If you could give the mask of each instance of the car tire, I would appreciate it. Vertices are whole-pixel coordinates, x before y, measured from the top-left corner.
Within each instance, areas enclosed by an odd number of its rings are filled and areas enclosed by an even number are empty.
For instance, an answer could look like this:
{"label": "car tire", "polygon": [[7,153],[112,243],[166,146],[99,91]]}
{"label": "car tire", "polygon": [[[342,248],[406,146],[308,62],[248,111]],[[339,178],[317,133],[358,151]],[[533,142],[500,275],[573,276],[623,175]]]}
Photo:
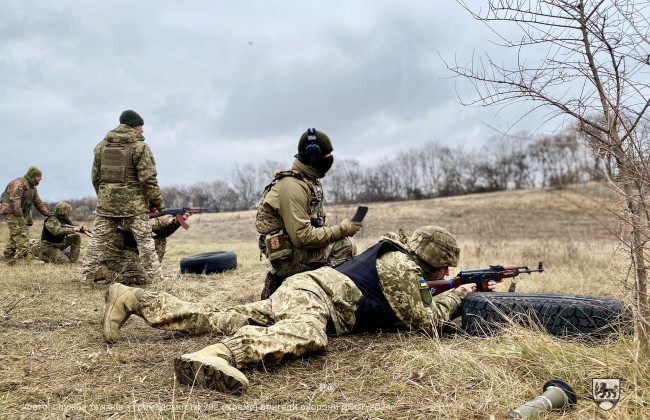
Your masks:
{"label": "car tire", "polygon": [[235,252],[225,251],[218,251],[186,256],[180,260],[181,273],[208,274],[220,273],[229,270],[235,269],[237,266],[237,260]]}
{"label": "car tire", "polygon": [[503,326],[513,323],[529,328],[540,328],[555,336],[575,336],[586,335],[596,338],[602,338],[614,334],[627,334],[633,332],[633,314],[630,306],[619,300],[599,297],[556,294],[511,293],[474,293],[466,296],[461,309],[462,321],[462,329],[469,334],[475,336],[491,335]]}

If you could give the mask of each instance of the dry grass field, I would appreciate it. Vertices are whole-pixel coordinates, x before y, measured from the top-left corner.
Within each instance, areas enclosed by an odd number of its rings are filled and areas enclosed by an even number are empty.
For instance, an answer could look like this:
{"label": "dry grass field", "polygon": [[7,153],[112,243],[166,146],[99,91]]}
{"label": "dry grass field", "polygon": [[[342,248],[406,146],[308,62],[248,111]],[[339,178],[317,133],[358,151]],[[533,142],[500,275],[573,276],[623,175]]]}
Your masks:
{"label": "dry grass field", "polygon": [[[563,419],[650,419],[650,370],[633,337],[619,337],[599,342],[573,341],[515,327],[491,338],[475,338],[449,327],[437,338],[404,332],[380,332],[331,338],[327,352],[273,366],[245,371],[251,383],[248,394],[236,397],[176,383],[172,363],[174,356],[199,349],[218,340],[217,336],[194,337],[152,329],[135,316],[124,325],[125,341],[108,346],[101,337],[100,322],[105,286],[83,288],[77,281],[78,266],[64,267],[37,263],[13,267],[0,264],[0,418],[37,418],[183,419],[206,418],[261,419],[338,419],[361,418],[400,419],[501,419],[510,410],[539,394],[545,381],[558,378],[570,384],[579,395],[576,408]],[[421,225],[434,224],[446,227],[456,235],[462,250],[459,270],[498,264],[536,265],[543,260],[546,273],[520,276],[518,291],[597,295],[629,300],[627,256],[610,234],[617,226],[609,211],[615,199],[606,185],[590,184],[558,190],[514,191],[409,202],[372,204],[358,238],[361,250],[373,243],[383,233],[403,228],[409,233]],[[259,296],[266,267],[259,259],[253,211],[192,216],[190,229],[171,236],[163,267],[165,280],[148,287],[152,290],[163,290],[184,299],[223,306],[253,301]],[[237,252],[238,269],[215,275],[180,275],[179,260],[185,255],[220,250]],[[590,400],[592,378],[621,378],[621,399],[614,409],[604,412]],[[354,213],[355,206],[329,206],[329,218],[333,223]],[[0,225],[0,247],[8,237],[4,221]],[[32,228],[31,237],[40,236],[41,221]]]}

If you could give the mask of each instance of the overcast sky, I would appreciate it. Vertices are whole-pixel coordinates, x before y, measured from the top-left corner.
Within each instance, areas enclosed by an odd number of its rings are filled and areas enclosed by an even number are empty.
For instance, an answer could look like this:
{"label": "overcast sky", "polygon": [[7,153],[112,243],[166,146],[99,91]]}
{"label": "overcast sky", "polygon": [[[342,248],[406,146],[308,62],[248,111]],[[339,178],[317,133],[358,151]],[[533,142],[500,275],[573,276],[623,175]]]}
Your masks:
{"label": "overcast sky", "polygon": [[364,164],[374,164],[398,152],[433,141],[452,146],[459,142],[477,147],[496,134],[489,126],[507,127],[516,120],[515,112],[461,107],[455,91],[469,88],[452,79],[439,55],[451,59],[456,55],[467,62],[475,51],[485,49],[489,33],[452,0],[245,1],[192,1],[2,0],[0,7],[0,123],[3,128],[0,180],[3,184],[25,173],[30,164],[38,166],[45,175],[38,192],[48,202],[94,194],[90,179],[93,147],[118,123],[119,114],[126,109],[136,110],[145,120],[144,135],[156,159],[160,186],[189,185],[198,181],[229,180],[234,165],[274,160],[291,163],[301,133],[311,126],[328,134],[333,142],[335,158],[353,158]]}

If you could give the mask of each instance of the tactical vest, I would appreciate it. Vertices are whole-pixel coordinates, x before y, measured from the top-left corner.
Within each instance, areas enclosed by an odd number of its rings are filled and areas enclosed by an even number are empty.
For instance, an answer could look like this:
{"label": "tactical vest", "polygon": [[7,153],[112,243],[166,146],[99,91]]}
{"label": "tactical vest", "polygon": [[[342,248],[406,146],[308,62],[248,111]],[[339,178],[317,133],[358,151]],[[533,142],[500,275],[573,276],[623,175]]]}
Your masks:
{"label": "tactical vest", "polygon": [[128,230],[121,226],[118,226],[115,231],[116,234],[121,235],[125,248],[138,252],[137,247],[137,243],[134,237],[132,232]]}
{"label": "tactical vest", "polygon": [[44,222],[41,237],[41,241],[46,241],[52,243],[61,243],[65,240],[65,235],[56,236],[51,233],[46,227],[47,220],[52,217],[54,217],[58,220],[60,224],[65,224],[72,225],[71,221],[63,217],[59,216],[54,213],[50,213],[48,217]]}
{"label": "tactical vest", "polygon": [[[23,193],[21,190],[21,210],[25,219],[29,223],[31,223],[32,217],[32,210],[33,200],[36,191],[35,188],[30,185],[28,180],[25,179],[28,185],[27,195],[23,199],[22,195]],[[0,202],[10,205],[11,204],[10,195],[7,189],[7,187],[0,197]]]}
{"label": "tactical vest", "polygon": [[333,268],[351,279],[362,293],[359,306],[355,313],[356,320],[354,330],[393,326],[397,324],[401,324],[382,291],[376,266],[376,260],[385,253],[391,251],[399,251],[409,256],[408,251],[389,241],[381,241],[349,261]]}
{"label": "tactical vest", "polygon": [[131,162],[131,150],[136,142],[124,143],[110,143],[104,140],[105,144],[102,149],[100,156],[100,183],[125,183],[138,182],[137,170]]}
{"label": "tactical vest", "polygon": [[267,194],[276,183],[283,178],[289,176],[299,179],[307,184],[312,196],[309,206],[306,210],[308,212],[312,226],[317,227],[322,227],[325,223],[325,215],[323,207],[323,190],[319,181],[310,179],[300,172],[295,170],[289,170],[276,173],[272,182],[265,187],[260,205],[259,205],[256,217],[256,228],[258,232],[263,235],[275,232],[285,227],[283,221],[278,213],[264,205],[264,200]]}

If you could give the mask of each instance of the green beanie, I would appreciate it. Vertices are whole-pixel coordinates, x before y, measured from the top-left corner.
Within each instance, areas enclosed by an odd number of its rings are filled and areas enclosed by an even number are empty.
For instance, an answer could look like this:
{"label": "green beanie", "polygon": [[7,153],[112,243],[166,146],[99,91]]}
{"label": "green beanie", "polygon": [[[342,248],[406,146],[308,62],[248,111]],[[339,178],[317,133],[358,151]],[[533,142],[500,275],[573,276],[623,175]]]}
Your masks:
{"label": "green beanie", "polygon": [[144,125],[144,122],[141,116],[136,112],[132,110],[126,110],[121,113],[119,120],[120,124],[125,124],[133,127],[137,126]]}
{"label": "green beanie", "polygon": [[42,172],[36,167],[34,166],[30,166],[25,176],[26,177],[33,180],[36,177],[40,177],[42,176]]}
{"label": "green beanie", "polygon": [[[320,148],[321,153],[320,154],[321,158],[327,155],[333,151],[333,147],[329,138],[325,133],[318,131],[314,130],[316,134],[315,135],[316,138],[313,144],[317,144]],[[305,156],[306,149],[309,144],[308,137],[308,132],[304,132],[299,141],[298,148],[298,152],[300,156]]]}

